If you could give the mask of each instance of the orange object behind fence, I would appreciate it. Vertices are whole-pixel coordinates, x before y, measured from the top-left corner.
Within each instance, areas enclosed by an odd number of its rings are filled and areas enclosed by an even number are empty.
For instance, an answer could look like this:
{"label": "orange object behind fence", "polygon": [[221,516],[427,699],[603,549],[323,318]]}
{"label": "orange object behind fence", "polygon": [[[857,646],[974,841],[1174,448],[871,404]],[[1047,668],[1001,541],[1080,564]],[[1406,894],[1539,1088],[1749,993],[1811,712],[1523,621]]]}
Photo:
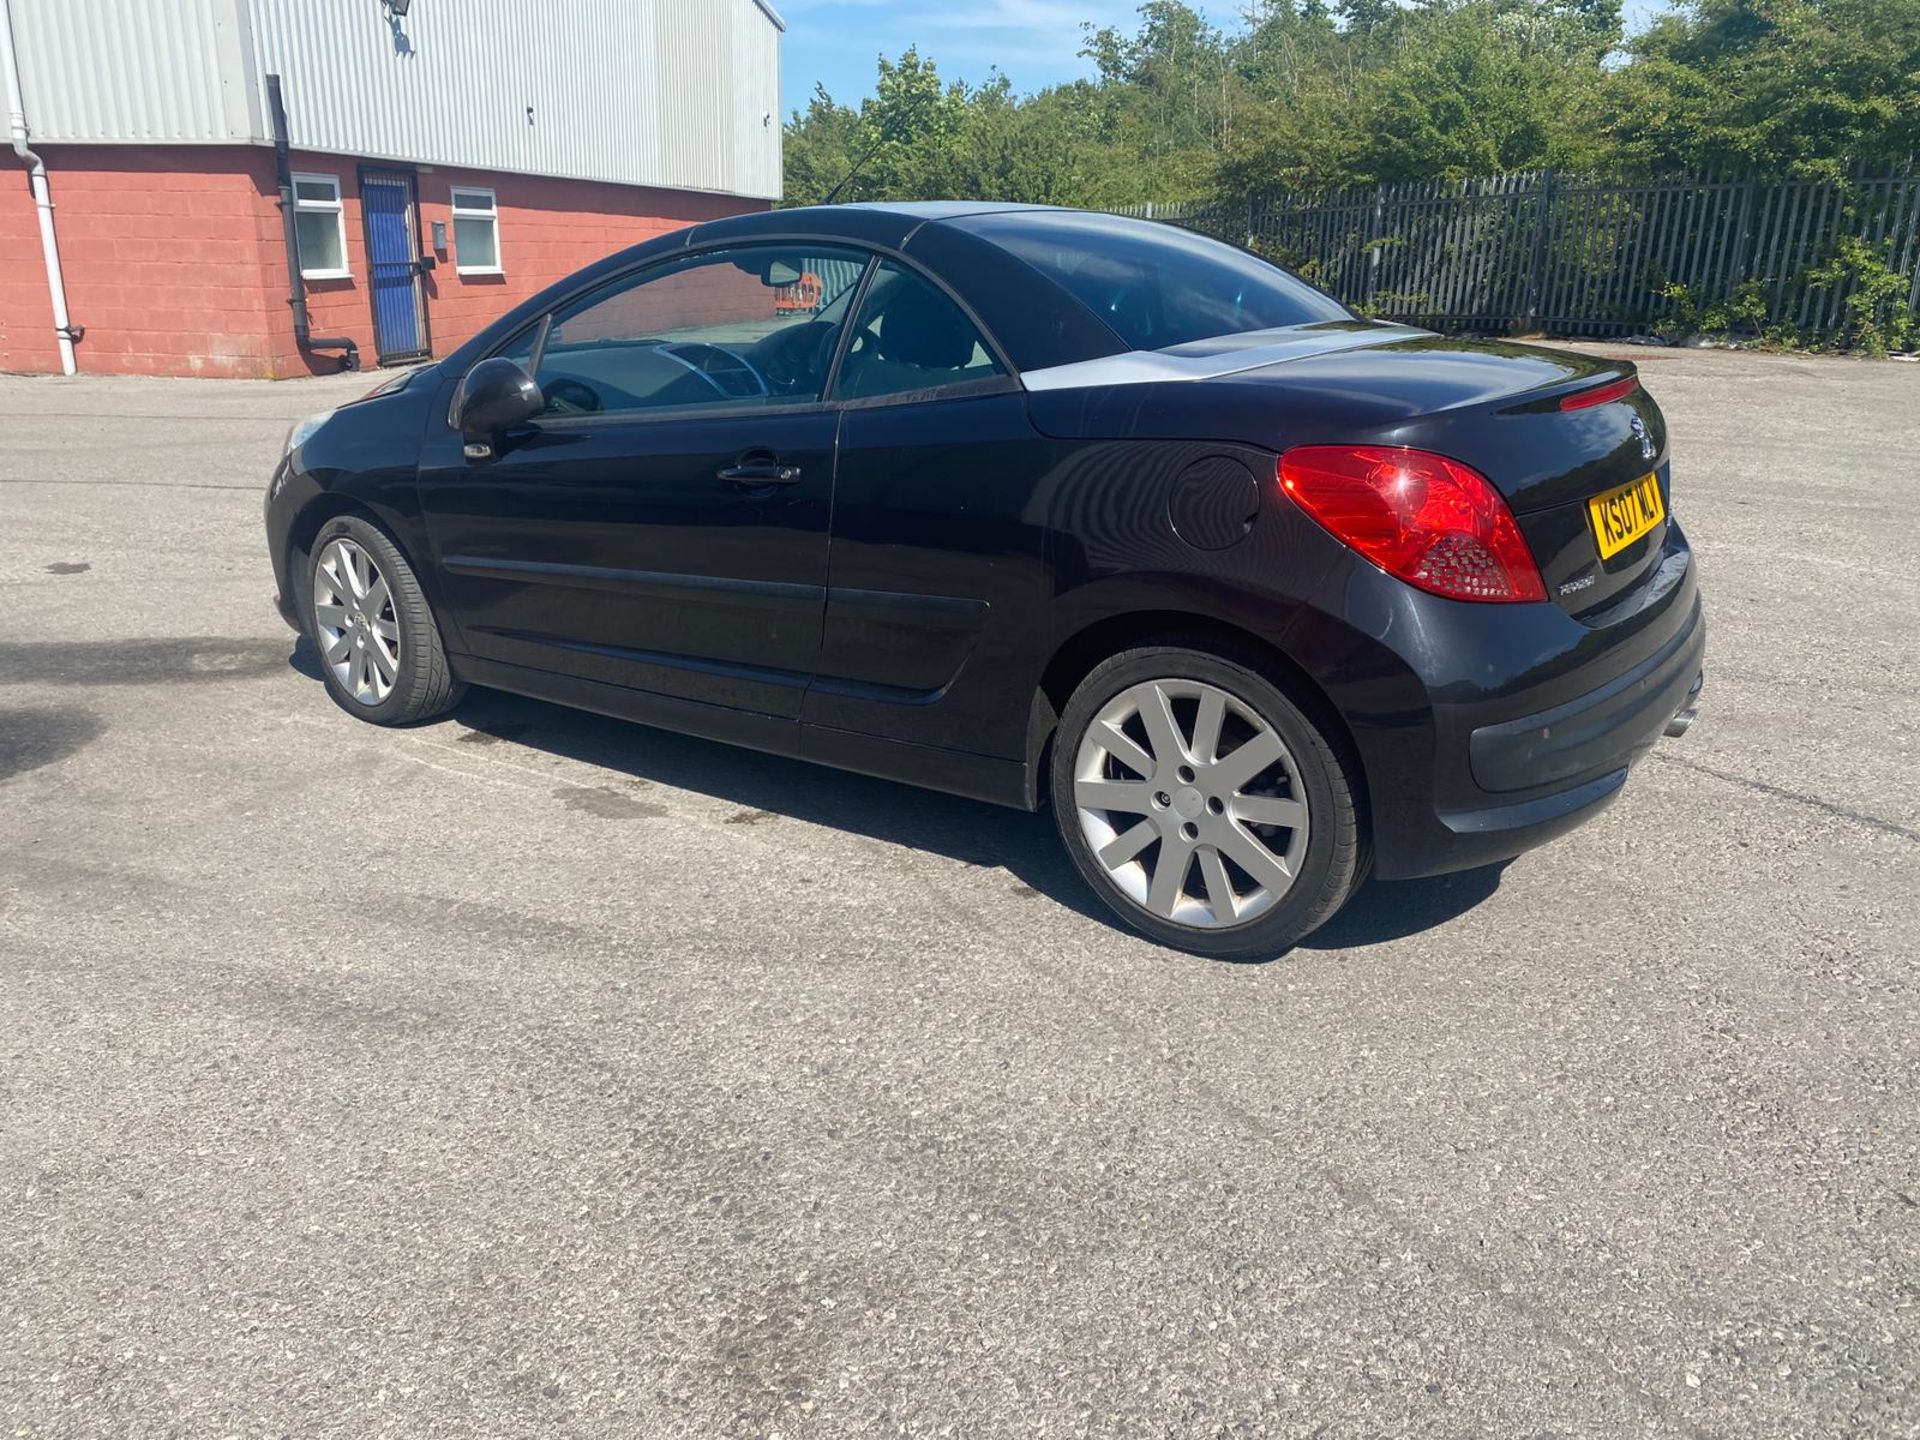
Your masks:
{"label": "orange object behind fence", "polygon": [[776,313],[785,314],[817,311],[820,307],[823,294],[823,283],[818,275],[805,271],[797,281],[776,288],[774,306]]}

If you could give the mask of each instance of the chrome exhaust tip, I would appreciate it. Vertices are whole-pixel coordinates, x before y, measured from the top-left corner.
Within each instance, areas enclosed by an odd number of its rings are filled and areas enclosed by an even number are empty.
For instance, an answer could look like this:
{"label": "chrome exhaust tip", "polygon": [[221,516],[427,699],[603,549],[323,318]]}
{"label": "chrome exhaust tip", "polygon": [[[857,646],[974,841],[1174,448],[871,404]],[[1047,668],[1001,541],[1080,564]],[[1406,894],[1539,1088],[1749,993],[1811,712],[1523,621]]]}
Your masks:
{"label": "chrome exhaust tip", "polygon": [[1665,737],[1676,738],[1685,735],[1699,714],[1699,699],[1704,687],[1704,670],[1696,677],[1682,705],[1667,722],[1664,731]]}

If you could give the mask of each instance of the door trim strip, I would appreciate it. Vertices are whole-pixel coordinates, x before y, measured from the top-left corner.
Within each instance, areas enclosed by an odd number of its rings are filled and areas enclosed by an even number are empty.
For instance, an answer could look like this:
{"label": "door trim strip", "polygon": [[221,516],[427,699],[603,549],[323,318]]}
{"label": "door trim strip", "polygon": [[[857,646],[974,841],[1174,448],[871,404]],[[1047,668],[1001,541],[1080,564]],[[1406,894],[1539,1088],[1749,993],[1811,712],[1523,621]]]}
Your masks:
{"label": "door trim strip", "polygon": [[825,586],[549,562],[512,560],[458,555],[444,557],[441,563],[451,574],[529,584],[544,584],[670,599],[685,599],[705,594],[719,598],[746,597],[824,603],[827,592]]}

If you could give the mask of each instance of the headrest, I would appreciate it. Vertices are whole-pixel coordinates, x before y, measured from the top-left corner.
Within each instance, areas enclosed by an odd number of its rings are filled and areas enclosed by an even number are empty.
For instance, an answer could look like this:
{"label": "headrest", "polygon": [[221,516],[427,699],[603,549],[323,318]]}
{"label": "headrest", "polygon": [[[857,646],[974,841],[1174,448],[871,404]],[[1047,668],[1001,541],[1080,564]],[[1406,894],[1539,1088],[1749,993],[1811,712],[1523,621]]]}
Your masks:
{"label": "headrest", "polygon": [[878,353],[889,361],[929,369],[959,369],[972,361],[976,341],[973,327],[950,301],[921,282],[903,281],[886,303],[878,337]]}

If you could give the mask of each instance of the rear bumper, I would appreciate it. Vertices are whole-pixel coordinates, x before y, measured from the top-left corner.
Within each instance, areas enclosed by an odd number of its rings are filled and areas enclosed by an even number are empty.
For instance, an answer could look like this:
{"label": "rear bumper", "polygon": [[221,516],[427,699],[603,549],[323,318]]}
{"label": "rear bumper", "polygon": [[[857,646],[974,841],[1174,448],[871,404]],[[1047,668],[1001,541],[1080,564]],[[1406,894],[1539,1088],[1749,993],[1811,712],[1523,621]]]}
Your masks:
{"label": "rear bumper", "polygon": [[1701,687],[1705,654],[1705,628],[1697,598],[1687,623],[1652,657],[1589,693],[1548,710],[1471,730],[1468,760],[1474,781],[1486,792],[1501,794],[1572,782],[1576,777],[1629,764],[1647,751]]}
{"label": "rear bumper", "polygon": [[[1703,689],[1706,631],[1690,550],[1676,525],[1647,584],[1603,616],[1574,617],[1548,605],[1478,607],[1416,594],[1403,587],[1385,593],[1369,650],[1351,651],[1328,690],[1348,721],[1366,771],[1376,874],[1389,879],[1413,878],[1500,862],[1553,839],[1596,815],[1619,794],[1630,768],[1671,729],[1683,731]],[[1349,575],[1344,594],[1363,618],[1373,595],[1372,581]]]}
{"label": "rear bumper", "polygon": [[1705,625],[1697,605],[1677,648],[1577,701],[1529,717],[1473,731],[1469,749],[1470,768],[1489,795],[1522,790],[1535,792],[1528,798],[1435,813],[1444,836],[1398,847],[1387,862],[1393,876],[1402,877],[1470,868],[1510,858],[1564,834],[1599,813],[1620,793],[1632,764],[1644,756],[1663,735],[1682,733],[1695,715],[1704,683]]}

